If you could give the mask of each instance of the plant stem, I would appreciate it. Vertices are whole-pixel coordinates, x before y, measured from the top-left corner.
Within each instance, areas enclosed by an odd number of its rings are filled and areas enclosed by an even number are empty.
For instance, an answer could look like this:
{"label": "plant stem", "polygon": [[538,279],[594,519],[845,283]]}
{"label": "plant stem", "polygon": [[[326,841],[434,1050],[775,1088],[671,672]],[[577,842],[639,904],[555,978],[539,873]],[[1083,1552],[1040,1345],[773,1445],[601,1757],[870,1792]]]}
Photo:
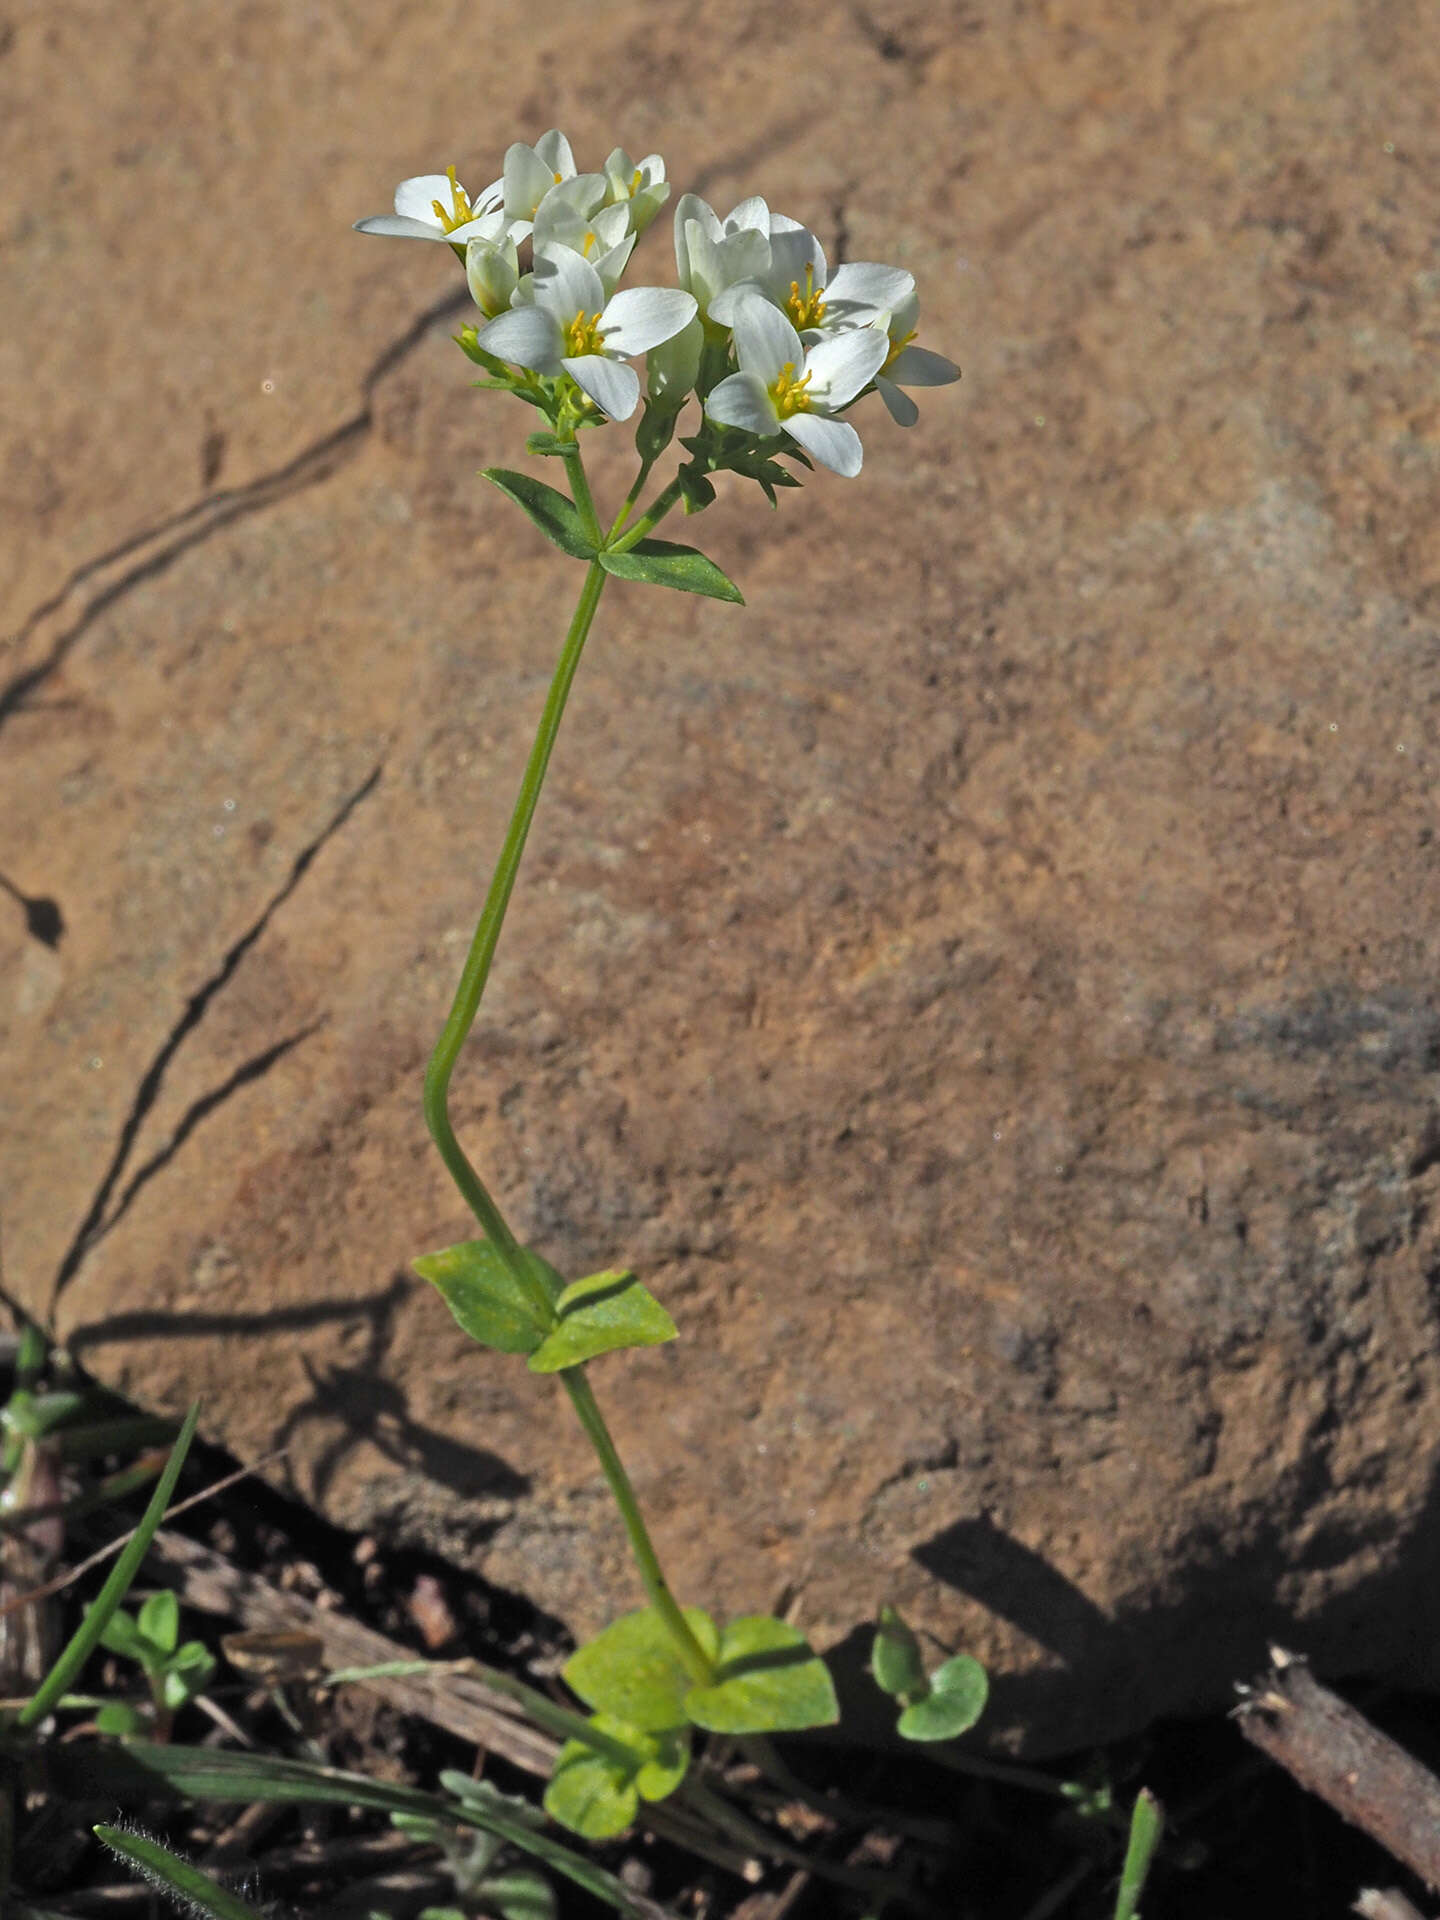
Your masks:
{"label": "plant stem", "polygon": [[542,1283],[524,1259],[518,1241],[456,1138],[448,1110],[448,1093],[455,1062],[473,1024],[485,986],[568,695],[606,578],[598,562],[590,564],[544,707],[499,858],[451,1008],[428,1065],[424,1083],[423,1106],[427,1126],[455,1184],[504,1263],[537,1306],[546,1325],[553,1315],[553,1305]]}
{"label": "plant stem", "polygon": [[610,552],[621,553],[627,551],[648,534],[681,499],[681,486],[678,477],[664,488],[640,520],[611,543]]}
{"label": "plant stem", "polygon": [[578,442],[574,442],[563,457],[573,496],[588,538],[597,549],[602,545],[604,537],[586,475]]}
{"label": "plant stem", "polygon": [[[450,1011],[425,1075],[423,1103],[427,1126],[454,1182],[505,1265],[537,1307],[544,1325],[553,1322],[553,1302],[456,1137],[448,1109],[449,1086],[456,1060],[476,1018],[563,713],[606,578],[597,559],[590,563],[547,697],[500,854]],[[698,1685],[713,1684],[715,1669],[685,1619],[664,1576],[633,1487],[581,1366],[564,1370],[560,1376],[618,1505],[647,1597],[665,1625],[687,1672]],[[563,455],[575,502],[588,534],[599,548],[603,537],[577,444]]]}
{"label": "plant stem", "polygon": [[583,1367],[562,1370],[559,1376],[598,1458],[626,1528],[632,1551],[650,1604],[663,1621],[690,1677],[701,1687],[713,1684],[716,1669],[695,1637],[666,1580],[643,1519],[636,1494],[591,1389]]}

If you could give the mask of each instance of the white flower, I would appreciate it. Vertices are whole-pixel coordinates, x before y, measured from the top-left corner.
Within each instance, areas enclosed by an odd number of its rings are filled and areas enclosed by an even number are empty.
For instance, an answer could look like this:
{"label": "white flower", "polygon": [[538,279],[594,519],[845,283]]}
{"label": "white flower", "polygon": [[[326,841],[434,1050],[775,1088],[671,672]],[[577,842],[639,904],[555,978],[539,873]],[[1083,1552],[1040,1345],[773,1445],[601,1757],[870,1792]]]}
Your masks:
{"label": "white flower", "polygon": [[[755,285],[783,312],[802,335],[870,325],[914,294],[915,281],[909,271],[872,262],[846,262],[830,277],[822,244],[811,231],[785,216],[772,215],[769,225],[769,262],[766,268],[746,278],[745,286]],[[726,325],[743,287],[733,285],[711,304],[712,318]]]}
{"label": "white flower", "polygon": [[770,266],[769,212],[765,202],[757,196],[740,203],[722,222],[706,202],[689,193],[682,196],[675,210],[675,249],[679,284],[695,297],[702,318],[708,318],[712,301],[735,282],[757,279]]}
{"label": "white flower", "polygon": [[611,205],[628,205],[631,230],[638,236],[650,225],[670,192],[662,156],[653,153],[636,164],[623,148],[616,147],[606,160],[604,169],[608,199]]}
{"label": "white flower", "polygon": [[508,309],[517,287],[519,276],[516,241],[511,234],[495,240],[480,236],[472,237],[465,246],[465,262],[467,283],[475,303],[487,318],[493,318]]}
{"label": "white flower", "polygon": [[918,298],[913,292],[885,317],[889,347],[886,359],[875,376],[874,383],[894,421],[907,428],[918,420],[918,410],[912,400],[899,389],[904,386],[927,387],[948,384],[961,378],[960,369],[943,356],[911,345],[918,327]]}
{"label": "white flower", "polygon": [[651,403],[667,415],[678,413],[696,386],[704,343],[703,325],[697,314],[682,328],[667,340],[656,345],[646,356],[647,392]]}
{"label": "white flower", "polygon": [[595,266],[608,293],[613,292],[636,243],[627,204],[604,205],[605,183],[598,175],[577,176],[551,188],[537,209],[532,236],[537,252],[560,245],[580,254]]}
{"label": "white flower", "polygon": [[573,250],[557,245],[537,253],[529,304],[516,305],[490,322],[477,336],[480,347],[507,363],[524,366],[553,378],[564,372],[612,419],[627,419],[639,401],[639,378],[623,357],[644,352],[677,334],[695,315],[695,299],[679,289],[635,288],[609,296],[595,267]]}
{"label": "white flower", "polygon": [[766,437],[786,433],[819,463],[848,478],[861,469],[862,449],[858,434],[845,422],[829,417],[866,388],[887,355],[887,335],[869,327],[825,335],[807,349],[787,317],[757,291],[749,288],[735,303],[731,327],[741,370],[717,384],[705,401],[705,411],[716,421]]}
{"label": "white flower", "polygon": [[409,237],[462,245],[474,236],[499,239],[506,229],[506,217],[500,210],[501,182],[495,182],[473,201],[458,182],[453,167],[444,175],[416,176],[401,182],[394,195],[395,214],[368,217],[354,223],[356,231],[392,236]]}
{"label": "white flower", "polygon": [[553,129],[542,135],[533,147],[521,142],[513,143],[506,151],[502,176],[503,202],[507,220],[533,221],[541,202],[552,189],[567,182],[582,181],[581,195],[594,191],[594,206],[600,205],[606,196],[604,175],[578,175],[569,141],[559,130]]}

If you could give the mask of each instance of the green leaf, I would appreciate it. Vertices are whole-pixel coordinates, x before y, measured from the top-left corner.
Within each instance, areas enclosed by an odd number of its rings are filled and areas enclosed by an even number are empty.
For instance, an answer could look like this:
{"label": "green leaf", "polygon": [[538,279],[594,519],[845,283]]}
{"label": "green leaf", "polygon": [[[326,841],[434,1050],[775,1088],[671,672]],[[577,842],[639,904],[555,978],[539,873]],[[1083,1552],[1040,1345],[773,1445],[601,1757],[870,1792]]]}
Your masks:
{"label": "green leaf", "polygon": [[557,1302],[559,1324],[529,1357],[530,1370],[549,1374],[576,1365],[608,1351],[661,1344],[677,1337],[675,1323],[653,1295],[627,1271],[611,1270],[577,1280],[564,1289]]}
{"label": "green leaf", "polygon": [[640,1802],[633,1772],[575,1740],[563,1746],[542,1803],[551,1817],[568,1830],[592,1841],[612,1838],[626,1831],[633,1823]]}
{"label": "green leaf", "polygon": [[550,1882],[536,1870],[522,1867],[486,1879],[481,1890],[484,1903],[504,1920],[556,1920],[558,1904],[554,1889]]}
{"label": "green leaf", "polygon": [[968,1730],[982,1715],[988,1696],[988,1677],[981,1663],[966,1654],[947,1661],[930,1677],[930,1694],[905,1708],[897,1723],[897,1730],[905,1739],[928,1742],[951,1739]]}
{"label": "green leaf", "polygon": [[141,1663],[150,1649],[140,1632],[136,1620],[126,1612],[117,1608],[105,1625],[100,1636],[100,1645],[109,1651]]}
{"label": "green leaf", "polygon": [[689,1689],[684,1702],[687,1717],[696,1724],[714,1732],[738,1734],[789,1731],[837,1723],[840,1712],[828,1670],[797,1629],[776,1618],[754,1615],[731,1622],[721,1633],[715,1684]]}
{"label": "green leaf", "polygon": [[[550,1325],[541,1321],[532,1298],[489,1240],[466,1241],[412,1261],[415,1272],[440,1290],[460,1327],[477,1343],[508,1353],[531,1354],[545,1338]],[[563,1292],[564,1280],[536,1254],[522,1249],[525,1261],[553,1300]]]}
{"label": "green leaf", "polygon": [[871,1651],[871,1672],[878,1686],[886,1693],[908,1703],[927,1696],[929,1688],[918,1639],[897,1610],[885,1604],[880,1611]]}
{"label": "green leaf", "polygon": [[171,1898],[176,1905],[192,1914],[212,1916],[212,1920],[263,1920],[259,1910],[232,1894],[195,1866],[145,1836],[107,1826],[95,1826],[92,1831],[104,1845],[134,1866],[147,1881]]}
{"label": "green leaf", "polygon": [[96,1727],[103,1734],[114,1737],[129,1738],[145,1734],[150,1729],[146,1717],[139,1709],[125,1702],[111,1701],[99,1708],[95,1716]]}
{"label": "green leaf", "polygon": [[545,1824],[543,1812],[522,1796],[504,1794],[489,1782],[453,1769],[442,1769],[438,1776],[441,1787],[481,1815],[497,1811],[505,1818],[541,1830]]}
{"label": "green leaf", "polygon": [[501,468],[482,469],[482,475],[519,506],[546,537],[564,552],[576,558],[591,560],[596,557],[596,549],[586,533],[578,510],[572,501],[552,487],[525,474]]}
{"label": "green leaf", "polygon": [[1114,1912],[1114,1920],[1138,1920],[1138,1904],[1163,1828],[1163,1810],[1149,1789],[1142,1789],[1137,1796],[1132,1813],[1127,1847]]}
{"label": "green leaf", "polygon": [[680,1786],[689,1763],[688,1729],[674,1728],[652,1735],[610,1714],[595,1714],[590,1724],[607,1742],[604,1752],[582,1740],[569,1740],[562,1749],[544,1799],[545,1809],[566,1827],[590,1840],[612,1838],[633,1824],[640,1798],[661,1800]]}
{"label": "green leaf", "polygon": [[36,1690],[17,1715],[17,1724],[27,1728],[42,1720],[60,1698],[71,1689],[71,1683],[99,1641],[115,1611],[136,1576],[168,1506],[198,1422],[199,1402],[191,1407],[141,1521],[123,1549],[96,1599],[90,1604],[77,1629]]}
{"label": "green leaf", "polygon": [[213,1679],[216,1668],[215,1658],[200,1641],[191,1641],[181,1648],[166,1665],[161,1684],[161,1701],[166,1710],[176,1711],[203,1692]]}
{"label": "green leaf", "polygon": [[[684,1700],[691,1681],[663,1621],[653,1609],[646,1608],[620,1617],[572,1655],[562,1671],[567,1684],[589,1707],[643,1732],[658,1732],[684,1725],[688,1717]],[[720,1640],[712,1618],[700,1608],[685,1608],[684,1618],[708,1657],[715,1658]]]}
{"label": "green leaf", "polygon": [[648,469],[664,452],[674,435],[678,418],[679,407],[661,408],[647,397],[634,437],[637,453]]}
{"label": "green leaf", "polygon": [[525,444],[527,452],[538,457],[562,457],[574,449],[574,441],[562,439],[551,431],[535,431],[527,436]]}
{"label": "green leaf", "polygon": [[171,1654],[178,1644],[179,1606],[177,1595],[171,1590],[162,1590],[150,1596],[141,1606],[136,1621],[140,1634],[162,1653]]}
{"label": "green leaf", "polygon": [[713,503],[716,497],[715,488],[701,468],[691,462],[680,469],[678,474],[684,511],[688,516],[700,512]]}
{"label": "green leaf", "polygon": [[653,539],[642,539],[623,552],[600,551],[597,557],[605,571],[619,578],[659,585],[743,605],[742,593],[719,567],[696,549]]}

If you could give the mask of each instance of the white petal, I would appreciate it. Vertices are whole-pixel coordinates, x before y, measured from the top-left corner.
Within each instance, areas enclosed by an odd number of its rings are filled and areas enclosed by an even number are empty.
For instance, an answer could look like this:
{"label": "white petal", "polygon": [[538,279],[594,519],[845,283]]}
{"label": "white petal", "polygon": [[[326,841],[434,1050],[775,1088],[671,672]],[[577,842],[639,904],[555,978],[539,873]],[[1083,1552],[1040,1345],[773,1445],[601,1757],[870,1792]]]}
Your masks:
{"label": "white petal", "polygon": [[560,326],[552,315],[538,305],[517,306],[499,315],[480,331],[477,342],[485,351],[510,364],[521,365],[552,376],[561,371],[564,340]]}
{"label": "white petal", "polygon": [[786,417],[782,426],[818,463],[845,477],[854,477],[862,467],[862,448],[859,436],[847,423],[812,413],[799,413]]}
{"label": "white petal", "polygon": [[888,330],[893,340],[913,333],[918,326],[919,310],[918,295],[912,290],[907,296],[896,304],[889,315]]}
{"label": "white petal", "polygon": [[354,223],[355,231],[397,237],[410,237],[434,241],[445,241],[448,237],[434,220],[427,223],[411,217],[392,214],[368,217]]}
{"label": "white petal", "polygon": [[537,157],[550,169],[552,176],[559,174],[563,180],[575,176],[576,169],[570,144],[565,135],[557,129],[550,129],[536,142],[533,150]]}
{"label": "white petal", "polygon": [[522,142],[515,142],[508,148],[504,158],[503,189],[505,211],[510,218],[533,219],[540,202],[554,185],[553,173],[529,146]]}
{"label": "white petal", "polygon": [[961,379],[961,370],[945,357],[914,346],[904,348],[888,370],[889,378],[907,386],[927,387],[948,384]]}
{"label": "white petal", "polygon": [[770,230],[770,217],[767,203],[759,196],[752,196],[736,206],[723,222],[723,232],[728,235],[747,230],[752,230],[767,236]]}
{"label": "white petal", "polygon": [[747,291],[746,296],[736,303],[731,324],[736,349],[742,371],[757,373],[767,386],[772,385],[787,364],[799,370],[805,359],[804,347],[788,318],[760,294]]}
{"label": "white petal", "polygon": [[885,375],[875,375],[875,385],[891,417],[897,425],[904,427],[914,426],[919,417],[919,411],[914,402]]}
{"label": "white petal", "polygon": [[565,358],[564,366],[584,392],[613,420],[627,420],[639,402],[639,379],[634,369],[624,362],[601,355],[586,355]]}
{"label": "white petal", "polygon": [[688,221],[696,220],[708,237],[719,240],[722,230],[720,221],[708,204],[694,194],[686,193],[681,196],[675,208],[674,221],[674,239],[678,281],[683,285],[689,285],[691,280],[690,247],[686,231]]}
{"label": "white petal", "polygon": [[803,293],[807,288],[807,268],[811,274],[814,287],[823,289],[826,284],[827,266],[823,249],[815,235],[803,227],[771,232],[771,284],[778,288],[782,298],[786,295],[792,282],[797,283]]}
{"label": "white petal", "polygon": [[616,294],[605,307],[600,323],[607,350],[616,350],[629,354],[642,353],[680,332],[696,314],[697,304],[692,296],[678,289],[645,287],[628,289]]}
{"label": "white petal", "polygon": [[631,233],[596,259],[593,263],[607,298],[611,296],[637,243],[637,234]]}
{"label": "white petal", "polygon": [[536,245],[534,261],[536,303],[555,315],[562,325],[568,325],[580,313],[596,315],[604,308],[606,297],[602,281],[595,268],[579,254],[567,247]]}
{"label": "white petal", "polygon": [[914,292],[914,276],[902,269],[869,262],[848,262],[838,268],[826,287],[826,318],[831,324],[850,315],[867,320],[882,312],[891,313]]}
{"label": "white petal", "polygon": [[780,420],[764,381],[756,374],[741,371],[719,382],[704,401],[704,412],[721,424],[737,427],[764,437],[771,437],[780,430]]}
{"label": "white petal", "polygon": [[395,213],[437,226],[441,224],[434,212],[433,203],[437,201],[443,206],[453,211],[453,204],[450,179],[444,174],[415,176],[402,182],[396,189],[394,199]]}
{"label": "white petal", "polygon": [[827,335],[811,348],[805,360],[805,372],[811,376],[810,394],[829,411],[841,408],[865,387],[884,363],[889,350],[889,337],[881,328],[862,328],[851,331]]}
{"label": "white petal", "polygon": [[709,317],[723,326],[732,326],[736,307],[741,300],[752,295],[768,300],[767,290],[757,278],[746,278],[721,288],[710,300],[708,309]]}
{"label": "white petal", "polygon": [[495,317],[507,309],[517,289],[518,266],[515,242],[507,238],[498,244],[481,239],[467,243],[465,263],[467,282],[473,299],[486,317]]}

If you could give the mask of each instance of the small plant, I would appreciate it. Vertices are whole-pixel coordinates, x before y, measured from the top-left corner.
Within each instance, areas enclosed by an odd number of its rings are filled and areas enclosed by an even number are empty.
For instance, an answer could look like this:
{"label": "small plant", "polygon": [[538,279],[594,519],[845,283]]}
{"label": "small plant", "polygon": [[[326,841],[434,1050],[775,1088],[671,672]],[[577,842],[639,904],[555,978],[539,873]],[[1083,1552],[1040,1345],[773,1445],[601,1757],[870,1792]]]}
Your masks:
{"label": "small plant", "polygon": [[926,1672],[918,1638],[893,1606],[882,1606],[872,1647],[871,1670],[878,1685],[901,1704],[896,1730],[909,1741],[935,1742],[953,1739],[971,1729],[981,1717],[988,1697],[988,1677],[982,1664],[969,1655],[952,1656],[930,1674]]}
{"label": "small plant", "polygon": [[[402,181],[391,213],[357,222],[361,231],[448,244],[461,262],[480,317],[457,335],[484,388],[519,399],[535,422],[526,451],[558,465],[569,495],[530,474],[496,466],[484,476],[585,573],[508,829],[452,1006],[425,1075],[423,1107],[432,1138],[482,1234],[416,1260],[469,1337],[558,1379],[593,1446],[624,1523],[649,1605],[615,1622],[570,1661],[565,1678],[593,1712],[587,1736],[564,1747],[545,1803],[560,1822],[593,1838],[622,1831],[642,1801],[664,1799],[685,1780],[693,1729],[750,1738],[833,1723],[839,1712],[828,1672],[796,1627],[767,1615],[722,1622],[674,1597],[589,1379],[587,1365],[604,1354],[676,1338],[671,1316],[628,1268],[615,1266],[571,1281],[518,1239],[456,1137],[449,1111],[450,1079],[479,1007],[573,679],[605,586],[614,578],[739,603],[741,591],[699,550],[653,537],[676,507],[693,516],[715,501],[718,474],[754,483],[770,503],[815,464],[850,478],[862,469],[862,440],[847,415],[870,392],[905,426],[918,416],[905,388],[947,384],[960,376],[951,362],[914,344],[919,310],[913,276],[902,268],[863,261],[831,268],[816,234],[753,196],[723,218],[693,193],[680,196],[673,220],[677,286],[620,286],[636,245],[671,192],[659,154],[636,163],[617,147],[598,172],[580,172],[566,136],[552,129],[534,145],[512,143],[499,178],[473,199],[450,171]],[[581,436],[632,419],[637,473],[613,518],[602,519],[585,473]],[[642,507],[653,470],[677,439],[685,457]],[[681,435],[680,416],[693,404],[699,415]],[[645,356],[645,384],[631,362]]]}
{"label": "small plant", "polygon": [[148,1734],[166,1738],[175,1714],[208,1688],[216,1669],[216,1660],[201,1641],[179,1642],[179,1604],[174,1592],[160,1591],[148,1597],[134,1616],[117,1607],[101,1635],[101,1646],[140,1665],[151,1694],[148,1712],[123,1701],[111,1701],[97,1711],[96,1724],[101,1732],[127,1737]]}

